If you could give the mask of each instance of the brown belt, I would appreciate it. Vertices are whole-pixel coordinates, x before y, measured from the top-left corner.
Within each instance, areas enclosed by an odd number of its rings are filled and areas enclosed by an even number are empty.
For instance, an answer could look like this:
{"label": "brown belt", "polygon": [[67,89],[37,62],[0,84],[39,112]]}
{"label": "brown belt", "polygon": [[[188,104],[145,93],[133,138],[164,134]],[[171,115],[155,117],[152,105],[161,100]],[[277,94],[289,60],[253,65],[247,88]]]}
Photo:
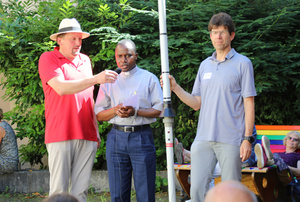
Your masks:
{"label": "brown belt", "polygon": [[148,124],[136,126],[125,126],[115,125],[114,123],[113,128],[114,128],[121,131],[126,132],[135,132],[146,129],[150,128],[150,125]]}

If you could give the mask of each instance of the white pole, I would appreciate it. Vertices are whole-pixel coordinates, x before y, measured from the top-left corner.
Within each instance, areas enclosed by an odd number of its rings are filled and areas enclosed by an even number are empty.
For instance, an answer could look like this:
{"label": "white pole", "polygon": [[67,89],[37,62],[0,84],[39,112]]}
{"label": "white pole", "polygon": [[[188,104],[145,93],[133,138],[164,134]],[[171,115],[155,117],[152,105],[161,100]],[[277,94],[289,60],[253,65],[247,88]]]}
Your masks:
{"label": "white pole", "polygon": [[172,110],[171,99],[170,84],[168,76],[169,76],[169,67],[168,48],[168,44],[166,24],[166,5],[165,0],[158,0],[159,19],[160,39],[161,64],[163,84],[163,93],[164,109],[161,115],[164,119],[165,132],[166,152],[167,161],[168,181],[168,188],[169,202],[176,202],[175,182],[173,150],[173,118],[175,115],[173,108]]}

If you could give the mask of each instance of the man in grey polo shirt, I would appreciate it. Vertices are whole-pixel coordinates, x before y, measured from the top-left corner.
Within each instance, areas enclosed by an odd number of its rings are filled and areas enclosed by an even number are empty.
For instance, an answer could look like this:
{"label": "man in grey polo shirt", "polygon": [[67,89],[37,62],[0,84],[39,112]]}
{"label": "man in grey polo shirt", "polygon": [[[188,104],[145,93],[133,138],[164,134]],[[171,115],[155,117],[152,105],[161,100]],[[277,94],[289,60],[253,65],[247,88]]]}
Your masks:
{"label": "man in grey polo shirt", "polygon": [[235,36],[235,27],[231,17],[225,13],[220,13],[213,16],[210,21],[208,27],[212,43],[216,51],[201,63],[197,74],[192,93],[190,94],[181,88],[176,82],[174,78],[170,75],[171,90],[185,103],[195,110],[200,110],[197,132],[196,137],[191,147],[191,200],[197,202],[203,201],[213,174],[216,164],[219,161],[221,169],[221,175],[222,181],[234,180],[241,181],[241,173],[242,163],[250,157],[251,153],[251,144],[253,141],[252,132],[254,125],[255,112],[254,111],[254,96],[256,96],[256,92],[254,83],[253,68],[251,61],[246,57],[236,52],[231,46],[231,42]]}

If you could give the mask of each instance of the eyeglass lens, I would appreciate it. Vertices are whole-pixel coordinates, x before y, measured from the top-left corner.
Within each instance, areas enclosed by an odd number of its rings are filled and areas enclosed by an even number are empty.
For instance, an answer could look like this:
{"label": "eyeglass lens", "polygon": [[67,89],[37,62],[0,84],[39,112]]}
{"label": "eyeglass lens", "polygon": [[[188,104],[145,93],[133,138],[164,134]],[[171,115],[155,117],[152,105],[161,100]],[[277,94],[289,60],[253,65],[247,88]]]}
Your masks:
{"label": "eyeglass lens", "polygon": [[298,142],[300,140],[298,138],[294,138],[289,136],[289,138],[288,136],[289,140],[295,141]]}

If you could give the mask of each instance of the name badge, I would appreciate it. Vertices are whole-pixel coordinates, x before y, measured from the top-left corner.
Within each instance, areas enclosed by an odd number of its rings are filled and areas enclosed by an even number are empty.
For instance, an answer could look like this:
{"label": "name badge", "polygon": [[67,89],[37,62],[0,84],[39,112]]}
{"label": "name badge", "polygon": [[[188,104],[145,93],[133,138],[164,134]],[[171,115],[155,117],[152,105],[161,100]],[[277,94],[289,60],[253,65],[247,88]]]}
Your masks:
{"label": "name badge", "polygon": [[205,73],[203,77],[203,80],[210,79],[211,79],[212,73],[213,72],[208,72],[210,73]]}

